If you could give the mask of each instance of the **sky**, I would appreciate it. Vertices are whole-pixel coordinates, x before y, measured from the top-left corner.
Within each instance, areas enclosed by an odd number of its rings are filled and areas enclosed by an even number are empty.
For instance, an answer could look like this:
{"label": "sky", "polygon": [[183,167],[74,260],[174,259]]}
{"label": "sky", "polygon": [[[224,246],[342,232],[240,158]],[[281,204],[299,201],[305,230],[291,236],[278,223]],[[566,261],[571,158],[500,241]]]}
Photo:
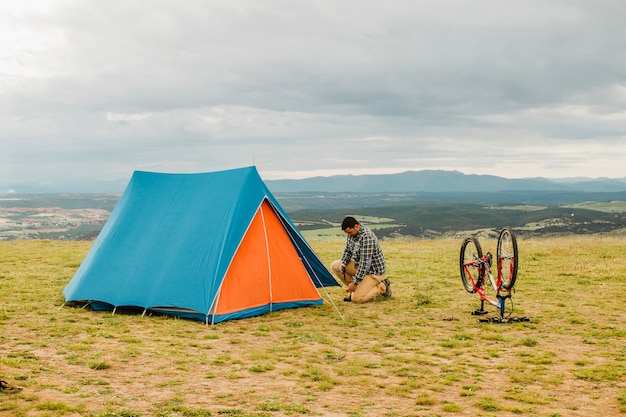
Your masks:
{"label": "sky", "polygon": [[166,172],[209,172],[255,165],[264,179],[293,179],[342,174],[381,174],[432,169],[515,178],[626,177],[626,3],[622,0],[409,0],[183,0],[22,0],[0,4],[0,183],[62,181],[74,178],[98,181],[130,178],[134,170]]}

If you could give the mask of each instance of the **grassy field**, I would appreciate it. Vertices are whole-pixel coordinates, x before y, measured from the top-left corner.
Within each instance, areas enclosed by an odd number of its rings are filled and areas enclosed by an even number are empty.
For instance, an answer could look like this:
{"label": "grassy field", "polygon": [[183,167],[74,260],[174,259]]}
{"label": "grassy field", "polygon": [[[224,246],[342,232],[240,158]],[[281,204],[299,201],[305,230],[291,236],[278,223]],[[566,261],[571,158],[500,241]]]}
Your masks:
{"label": "grassy field", "polygon": [[591,201],[589,202],[574,204],[565,207],[580,208],[608,212],[621,213],[626,212],[626,201],[617,201],[597,202]]}
{"label": "grassy field", "polygon": [[[190,320],[92,312],[63,306],[62,292],[89,249],[90,242],[17,241],[0,243],[0,376],[13,390],[0,391],[0,416],[256,416],[582,416],[626,416],[626,240],[622,237],[581,236],[519,241],[520,267],[513,316],[530,317],[533,321],[503,324],[480,323],[470,314],[480,303],[463,289],[458,273],[459,240],[384,241],[394,296],[361,305],[341,302],[345,291],[337,287],[323,293],[324,306],[286,310],[259,317],[209,326]],[[322,240],[310,243],[328,266],[342,250],[343,240]],[[495,241],[483,240],[482,247],[495,253]]]}

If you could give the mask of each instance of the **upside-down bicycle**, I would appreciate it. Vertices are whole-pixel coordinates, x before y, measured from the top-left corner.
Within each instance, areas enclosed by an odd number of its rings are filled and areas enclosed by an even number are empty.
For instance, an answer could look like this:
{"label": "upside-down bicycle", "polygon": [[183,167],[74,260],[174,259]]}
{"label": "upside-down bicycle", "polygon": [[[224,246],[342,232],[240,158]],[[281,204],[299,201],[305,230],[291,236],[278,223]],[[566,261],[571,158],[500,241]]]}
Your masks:
{"label": "upside-down bicycle", "polygon": [[[461,245],[460,256],[460,274],[465,289],[470,293],[478,295],[481,301],[481,307],[473,312],[472,315],[483,315],[488,313],[484,310],[485,300],[499,310],[499,318],[483,319],[478,321],[506,322],[511,321],[531,321],[527,318],[510,318],[513,310],[512,295],[516,281],[518,268],[518,248],[516,238],[512,228],[506,227],[500,231],[497,242],[496,259],[497,275],[494,279],[492,272],[493,256],[489,251],[484,257],[478,238],[474,236],[466,237]],[[492,287],[495,293],[496,299],[491,298],[485,293],[488,286]],[[505,319],[505,302],[509,298],[511,307],[508,315]]]}

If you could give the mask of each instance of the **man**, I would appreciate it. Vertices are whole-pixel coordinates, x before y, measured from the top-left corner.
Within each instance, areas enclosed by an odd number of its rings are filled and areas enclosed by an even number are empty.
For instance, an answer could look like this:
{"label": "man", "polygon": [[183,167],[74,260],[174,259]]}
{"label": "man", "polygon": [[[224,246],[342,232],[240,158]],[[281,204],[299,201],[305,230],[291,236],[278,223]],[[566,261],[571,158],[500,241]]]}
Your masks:
{"label": "man", "polygon": [[343,300],[359,303],[364,303],[379,295],[391,297],[390,281],[385,278],[386,265],[384,256],[378,240],[374,233],[366,227],[360,224],[354,217],[348,216],[342,222],[342,229],[347,235],[346,246],[340,259],[335,261],[331,265],[331,269],[335,276],[347,286],[348,296]]}

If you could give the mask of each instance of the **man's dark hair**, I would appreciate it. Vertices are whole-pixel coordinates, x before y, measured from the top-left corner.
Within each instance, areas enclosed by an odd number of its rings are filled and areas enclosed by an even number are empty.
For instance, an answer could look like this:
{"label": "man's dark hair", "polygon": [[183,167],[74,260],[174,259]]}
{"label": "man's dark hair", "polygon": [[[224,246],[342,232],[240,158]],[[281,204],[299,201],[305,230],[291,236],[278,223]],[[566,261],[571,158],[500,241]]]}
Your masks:
{"label": "man's dark hair", "polygon": [[354,217],[348,216],[346,217],[345,217],[342,223],[341,227],[344,232],[346,228],[353,228],[356,226],[354,225],[360,224]]}

